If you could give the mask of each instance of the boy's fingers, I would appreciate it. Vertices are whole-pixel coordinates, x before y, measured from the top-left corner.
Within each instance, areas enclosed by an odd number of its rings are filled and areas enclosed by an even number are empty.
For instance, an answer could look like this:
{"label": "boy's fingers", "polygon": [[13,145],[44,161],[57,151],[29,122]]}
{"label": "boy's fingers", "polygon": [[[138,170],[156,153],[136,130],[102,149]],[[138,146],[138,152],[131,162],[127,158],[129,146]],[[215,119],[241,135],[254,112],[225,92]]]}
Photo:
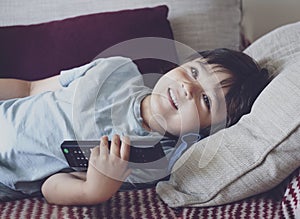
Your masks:
{"label": "boy's fingers", "polygon": [[120,157],[120,139],[119,135],[114,135],[112,139],[110,149],[110,153],[116,155],[114,156]]}
{"label": "boy's fingers", "polygon": [[101,138],[99,147],[100,151],[100,157],[107,158],[107,157],[109,153],[109,148],[108,137],[106,136],[104,136],[102,137]]}
{"label": "boy's fingers", "polygon": [[99,159],[100,150],[99,146],[95,146],[95,147],[91,149],[91,153],[89,159],[89,165],[93,166],[95,169],[96,167],[98,157]]}
{"label": "boy's fingers", "polygon": [[97,146],[91,149],[90,159],[89,157],[90,160],[94,160],[95,159],[99,156],[100,150],[98,146]]}
{"label": "boy's fingers", "polygon": [[121,141],[129,145],[131,144],[130,139],[128,136],[122,136],[122,137]]}
{"label": "boy's fingers", "polygon": [[128,161],[129,160],[130,152],[130,139],[128,137],[124,137],[123,136],[122,141],[121,147],[120,154],[121,159]]}

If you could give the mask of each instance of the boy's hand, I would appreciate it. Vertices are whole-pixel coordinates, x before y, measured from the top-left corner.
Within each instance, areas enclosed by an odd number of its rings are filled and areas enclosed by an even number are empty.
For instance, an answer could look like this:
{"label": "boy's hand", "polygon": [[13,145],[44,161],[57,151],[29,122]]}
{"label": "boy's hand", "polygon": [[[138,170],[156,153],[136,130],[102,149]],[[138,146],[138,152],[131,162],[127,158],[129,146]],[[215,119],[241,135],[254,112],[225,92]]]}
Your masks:
{"label": "boy's hand", "polygon": [[92,152],[90,157],[90,161],[87,172],[58,173],[51,176],[43,183],[42,190],[43,195],[49,203],[68,205],[82,205],[97,204],[106,201],[112,197],[118,190],[127,176],[131,173],[127,166],[129,157],[130,147],[129,138],[123,138],[121,144],[119,136],[115,135],[112,139],[110,149],[109,148],[107,137],[102,137],[100,145],[92,149]]}
{"label": "boy's hand", "polygon": [[108,139],[106,136],[101,138],[100,145],[92,149],[89,162],[89,166],[87,171],[85,188],[90,192],[95,192],[101,190],[105,191],[106,195],[111,196],[118,190],[122,183],[130,173],[130,171],[127,167],[129,158],[130,146],[129,139],[127,138],[122,139],[122,143],[120,143],[120,138],[118,135],[114,135],[111,141],[110,150],[109,148]]}

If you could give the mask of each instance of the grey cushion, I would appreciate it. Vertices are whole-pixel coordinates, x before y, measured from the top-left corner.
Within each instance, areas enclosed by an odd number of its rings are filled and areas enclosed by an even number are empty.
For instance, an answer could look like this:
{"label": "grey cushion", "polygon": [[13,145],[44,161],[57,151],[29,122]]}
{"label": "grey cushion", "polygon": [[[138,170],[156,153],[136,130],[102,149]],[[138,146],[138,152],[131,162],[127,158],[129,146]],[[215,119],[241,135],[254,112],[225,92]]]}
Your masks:
{"label": "grey cushion", "polygon": [[300,166],[300,151],[299,147],[300,137],[300,131],[299,127],[300,121],[300,21],[275,30],[256,41],[245,52],[254,58],[263,66],[269,68],[271,74],[277,77],[263,90],[255,102],[250,114],[245,115],[236,125],[221,131],[193,145],[175,164],[170,180],[166,182],[160,182],[157,186],[157,192],[163,200],[170,206],[207,206],[218,205],[235,201],[266,191],[277,185],[283,180],[294,170]]}
{"label": "grey cushion", "polygon": [[22,24],[26,25],[40,23],[88,14],[126,9],[149,7],[165,4],[170,8],[169,17],[174,34],[175,40],[185,44],[196,50],[201,50],[209,48],[224,47],[228,47],[234,49],[238,49],[240,44],[240,35],[241,9],[240,0],[228,0],[224,1],[220,0],[152,0],[116,0],[110,1],[88,0],[47,0],[43,1],[31,0],[22,1],[16,0],[0,0],[0,26],[9,26]]}

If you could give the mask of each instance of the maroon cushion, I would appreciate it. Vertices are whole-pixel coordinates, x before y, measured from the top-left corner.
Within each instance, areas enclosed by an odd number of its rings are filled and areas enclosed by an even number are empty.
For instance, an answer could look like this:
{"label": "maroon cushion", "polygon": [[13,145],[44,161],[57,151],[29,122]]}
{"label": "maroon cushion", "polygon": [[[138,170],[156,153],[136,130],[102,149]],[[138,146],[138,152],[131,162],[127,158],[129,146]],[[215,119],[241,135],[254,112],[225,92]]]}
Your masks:
{"label": "maroon cushion", "polygon": [[[0,77],[11,77],[32,80],[44,78],[53,75],[57,74],[63,69],[67,69],[82,65],[91,61],[103,51],[118,43],[131,39],[145,37],[159,37],[173,39],[172,31],[168,19],[167,21],[168,10],[167,6],[160,6],[152,8],[145,8],[130,10],[126,10],[115,12],[109,12],[87,15],[56,21],[34,25],[20,26],[0,27]],[[160,71],[161,68],[166,69],[171,67],[170,63],[153,58],[148,58],[135,61],[143,73]],[[174,45],[166,44],[168,45],[158,48],[167,52],[169,56],[176,59],[175,49]],[[114,52],[110,55],[119,55]]]}

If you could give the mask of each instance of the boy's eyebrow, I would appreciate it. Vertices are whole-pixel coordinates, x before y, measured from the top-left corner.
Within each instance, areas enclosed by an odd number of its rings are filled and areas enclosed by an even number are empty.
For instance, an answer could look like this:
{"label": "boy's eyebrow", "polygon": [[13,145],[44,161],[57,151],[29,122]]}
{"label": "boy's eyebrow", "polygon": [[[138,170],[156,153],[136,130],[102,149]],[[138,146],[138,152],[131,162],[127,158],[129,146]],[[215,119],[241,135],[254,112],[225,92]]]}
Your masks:
{"label": "boy's eyebrow", "polygon": [[224,88],[229,87],[234,83],[234,79],[231,77],[226,79],[225,79],[220,82],[220,88]]}
{"label": "boy's eyebrow", "polygon": [[[230,87],[234,82],[234,78],[232,77],[222,80],[219,84],[221,85],[218,87],[223,88]],[[198,63],[201,69],[205,70],[206,73],[210,73],[210,71],[208,69],[206,64],[198,60],[195,62]]]}
{"label": "boy's eyebrow", "polygon": [[[212,100],[212,105],[214,105],[214,108],[215,112],[218,112],[221,104],[220,105],[220,101],[219,92],[221,92],[220,89],[228,87],[232,85],[234,81],[235,80],[232,77],[225,79],[220,82],[219,85],[221,86],[216,86],[214,90],[208,93],[211,95],[209,95]],[[198,60],[197,59],[196,63],[199,64],[200,68],[206,72],[206,73],[210,73],[210,71],[208,69],[206,64]]]}
{"label": "boy's eyebrow", "polygon": [[208,73],[209,72],[206,65],[202,62],[198,60],[196,60],[197,61],[195,62],[199,64],[201,69]]}

